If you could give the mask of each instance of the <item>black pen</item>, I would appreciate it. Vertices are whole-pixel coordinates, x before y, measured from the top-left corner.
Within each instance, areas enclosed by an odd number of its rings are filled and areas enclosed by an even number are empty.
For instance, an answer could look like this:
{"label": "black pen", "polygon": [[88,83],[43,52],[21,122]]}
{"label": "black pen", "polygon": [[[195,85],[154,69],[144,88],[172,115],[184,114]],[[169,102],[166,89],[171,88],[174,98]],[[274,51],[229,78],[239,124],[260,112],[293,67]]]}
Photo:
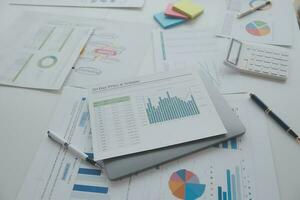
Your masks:
{"label": "black pen", "polygon": [[300,139],[298,135],[284,122],[267,106],[254,94],[252,93],[250,93],[250,96],[253,101],[261,108],[263,109],[265,113],[271,117],[275,122],[289,134],[294,137],[299,144],[300,144]]}

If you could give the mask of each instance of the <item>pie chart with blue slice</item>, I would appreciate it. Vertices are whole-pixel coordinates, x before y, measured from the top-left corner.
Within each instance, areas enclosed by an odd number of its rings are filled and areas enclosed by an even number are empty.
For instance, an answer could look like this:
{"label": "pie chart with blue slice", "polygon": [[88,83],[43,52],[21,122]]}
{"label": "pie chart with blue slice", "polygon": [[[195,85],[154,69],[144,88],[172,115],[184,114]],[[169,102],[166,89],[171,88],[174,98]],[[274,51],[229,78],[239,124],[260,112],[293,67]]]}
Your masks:
{"label": "pie chart with blue slice", "polygon": [[188,170],[184,169],[180,169],[172,174],[170,177],[169,182],[169,188],[173,195],[180,199],[185,200],[194,200],[202,196],[205,190],[206,185],[204,184],[200,184],[199,179],[194,173]]}

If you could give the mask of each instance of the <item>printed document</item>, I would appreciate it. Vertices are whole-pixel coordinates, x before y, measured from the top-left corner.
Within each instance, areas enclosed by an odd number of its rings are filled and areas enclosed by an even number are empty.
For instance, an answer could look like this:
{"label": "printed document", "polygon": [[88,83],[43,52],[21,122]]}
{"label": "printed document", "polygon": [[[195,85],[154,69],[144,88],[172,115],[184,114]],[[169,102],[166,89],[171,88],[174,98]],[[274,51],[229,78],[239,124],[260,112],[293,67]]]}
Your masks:
{"label": "printed document", "polygon": [[40,89],[59,90],[62,86],[66,78],[70,72],[80,53],[80,52],[93,32],[93,28],[85,26],[72,25],[67,23],[53,23],[43,17],[48,15],[39,14],[34,20],[34,24],[26,18],[26,15],[22,15],[16,22],[4,35],[0,40],[3,44],[0,50],[0,84],[22,87]]}
{"label": "printed document", "polygon": [[[49,139],[45,130],[45,134],[23,184],[18,194],[17,200],[31,199],[32,200],[73,200],[84,199],[89,200],[94,199],[109,200],[110,192],[109,182],[101,170],[78,158],[58,144]],[[89,114],[87,104],[87,94],[86,90],[75,88],[65,87],[49,125],[47,129],[54,132],[65,139],[73,145],[93,158],[92,139],[89,122]]]}
{"label": "printed document", "polygon": [[91,119],[91,127],[93,139],[93,147],[96,160],[100,160],[164,147],[177,144],[227,133],[217,112],[197,71],[191,70],[180,70],[178,71],[159,73],[153,75],[130,79],[119,82],[97,85],[89,89],[89,108]]}
{"label": "printed document", "polygon": [[261,0],[229,0],[227,4],[227,10],[224,17],[222,17],[220,22],[219,29],[216,35],[223,36],[253,42],[277,45],[291,46],[293,43],[293,23],[292,23],[294,15],[293,14],[294,11],[291,5],[281,0],[271,0],[272,3],[264,8],[253,13],[240,19],[237,19],[236,15],[241,12],[248,10],[258,5],[260,5],[265,1]]}
{"label": "printed document", "polygon": [[60,6],[79,7],[131,7],[136,8],[143,7],[144,3],[144,0],[11,0],[10,3],[12,4],[25,5],[29,5],[50,6]]}
{"label": "printed document", "polygon": [[272,154],[271,146],[268,133],[267,119],[258,107],[251,102],[248,95],[225,95],[226,98],[234,111],[245,125],[247,130],[246,134],[240,137],[229,140],[213,147],[160,166],[155,169],[148,170],[129,177],[120,181],[112,182],[111,189],[111,199],[114,200],[122,199],[133,200],[137,199],[150,200],[197,199],[218,200],[230,199],[235,200],[266,199],[279,200],[280,196]]}
{"label": "printed document", "polygon": [[[43,199],[53,200],[68,199],[73,200],[77,199],[86,200],[116,200],[123,199],[132,200],[139,199],[150,200],[183,198],[185,194],[193,199],[198,198],[213,200],[231,197],[231,199],[269,199],[276,200],[280,199],[273,159],[266,118],[259,108],[251,102],[248,95],[225,95],[226,98],[234,111],[246,126],[247,133],[241,137],[235,138],[200,152],[192,154],[181,159],[162,165],[155,169],[145,171],[118,181],[110,182],[102,171],[78,159],[55,143],[46,136],[46,129],[44,138],[23,183],[18,195],[18,200],[28,199],[37,200]],[[50,122],[49,129],[54,131],[91,156],[93,155],[89,118],[86,101],[87,91],[80,89],[66,87]]]}
{"label": "printed document", "polygon": [[172,67],[179,67],[188,63],[197,62],[206,60],[210,59],[211,60],[215,59],[216,55],[219,51],[218,48],[217,38],[215,35],[215,28],[207,28],[203,29],[197,28],[191,29],[169,30],[164,31],[159,29],[152,32],[153,38],[153,44],[155,60],[155,64],[158,71],[163,71],[168,70]]}
{"label": "printed document", "polygon": [[66,83],[68,85],[85,88],[90,85],[94,85],[100,82],[109,81],[113,81],[136,76],[139,72],[141,64],[145,57],[147,51],[150,47],[151,43],[151,30],[149,26],[144,24],[122,22],[107,20],[97,20],[89,19],[87,20],[77,19],[76,22],[82,24],[87,24],[96,28],[91,37],[82,51]]}
{"label": "printed document", "polygon": [[226,51],[227,41],[216,37],[214,28],[194,28],[192,29],[168,30],[155,30],[152,32],[153,40],[153,46],[156,70],[157,72],[168,71],[183,68],[190,66],[194,67],[206,73],[213,83],[220,91],[225,93],[230,92],[244,91],[242,87],[243,86],[242,81],[238,72],[224,65],[223,63],[226,56]]}

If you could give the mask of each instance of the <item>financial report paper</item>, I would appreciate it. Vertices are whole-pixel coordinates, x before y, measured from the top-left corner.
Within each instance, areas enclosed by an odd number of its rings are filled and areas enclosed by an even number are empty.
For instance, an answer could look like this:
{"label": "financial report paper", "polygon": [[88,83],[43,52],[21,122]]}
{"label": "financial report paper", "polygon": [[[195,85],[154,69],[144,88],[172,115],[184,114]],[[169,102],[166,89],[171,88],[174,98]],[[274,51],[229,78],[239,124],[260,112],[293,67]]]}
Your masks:
{"label": "financial report paper", "polygon": [[95,31],[91,36],[74,66],[70,75],[66,82],[67,85],[86,88],[90,85],[94,85],[100,82],[113,81],[136,76],[138,74],[141,64],[145,57],[147,51],[150,47],[151,43],[151,28],[147,25],[136,23],[132,23],[107,20],[101,20],[76,18],[76,20],[70,19],[74,23],[84,24],[90,26],[95,27]]}
{"label": "financial report paper", "polygon": [[[146,52],[150,49],[151,31],[151,26],[137,23],[132,23],[109,20],[68,16],[45,14],[34,12],[25,12],[22,16],[22,21],[24,25],[36,19],[47,23],[50,27],[41,27],[38,33],[38,37],[32,33],[33,41],[35,46],[40,45],[39,41],[46,43],[40,51],[48,47],[50,42],[56,42],[52,46],[61,44],[57,42],[64,42],[63,32],[57,29],[52,33],[51,27],[55,25],[61,29],[65,27],[74,27],[79,30],[92,28],[94,29],[87,39],[86,43],[79,48],[73,51],[74,57],[74,61],[65,67],[66,72],[58,75],[57,77],[49,73],[56,69],[59,63],[57,58],[53,56],[45,57],[40,63],[45,67],[33,67],[41,77],[34,78],[30,81],[39,81],[33,86],[29,85],[30,87],[46,89],[50,89],[55,86],[50,86],[52,80],[58,80],[54,83],[61,87],[62,81],[67,85],[78,87],[86,88],[90,85],[96,84],[100,82],[117,80],[136,76],[139,72],[141,64],[145,57]],[[8,78],[13,79],[15,74],[19,72],[26,72],[28,67],[24,67],[24,70],[19,70],[21,67],[14,69],[2,66],[0,70],[5,72],[2,73],[3,81]],[[32,73],[21,73],[17,76],[18,80],[7,82],[7,84],[15,84],[25,87],[23,82],[18,83],[22,75],[31,77]],[[57,35],[54,37],[61,37],[61,40],[54,40],[50,37],[48,42],[46,37],[51,33]],[[8,49],[3,47],[2,56],[5,58],[8,53]],[[65,50],[63,58],[67,59],[67,54],[72,52],[70,48]],[[27,61],[24,57],[23,63],[19,58],[16,62],[19,66]],[[42,84],[48,84],[48,87],[41,85],[44,77],[48,79]],[[12,48],[11,56],[19,52]],[[65,33],[67,37],[68,31],[66,28]],[[6,34],[3,38],[9,37]],[[2,63],[6,60],[2,58]],[[140,29],[137,33],[136,28]],[[141,42],[133,42],[138,40]],[[30,46],[26,46],[27,50]],[[49,76],[53,76],[51,80]],[[19,27],[20,31],[23,28]]]}
{"label": "financial report paper", "polygon": [[215,86],[223,93],[228,93],[240,91],[244,91],[242,81],[238,72],[229,68],[223,64],[226,52],[227,41],[216,37],[215,34],[215,28],[190,28],[192,29],[168,30],[153,30],[152,34],[153,38],[153,45],[155,64],[155,69],[157,72],[168,71],[176,69],[185,68],[191,66],[200,70],[207,74]]}
{"label": "financial report paper", "polygon": [[144,0],[11,0],[10,3],[12,4],[25,5],[29,5],[50,6],[59,6],[78,7],[131,7],[136,8],[143,7],[144,3]]}
{"label": "financial report paper", "polygon": [[[67,23],[61,23],[64,21],[62,16],[60,23],[53,22],[50,21],[47,14],[35,14],[35,19],[25,13],[19,17],[11,28],[2,33],[0,40],[3,44],[0,49],[0,84],[22,87],[40,89],[59,90],[62,86],[66,78],[70,72],[82,49],[93,32],[93,28],[85,26],[74,25]],[[32,18],[36,23],[32,23]]]}
{"label": "financial report paper", "polygon": [[[183,199],[185,193],[191,197],[210,200],[223,199],[223,192],[227,198],[231,195],[231,199],[266,199],[279,200],[280,198],[270,142],[268,132],[267,120],[263,113],[251,101],[247,95],[225,95],[227,101],[246,127],[247,133],[241,137],[235,138],[205,150],[160,166],[117,181],[111,182],[106,177],[104,172],[79,160],[75,156],[64,150],[46,136],[46,129],[45,135],[28,172],[18,195],[18,200],[28,199],[37,200],[45,199],[52,200],[70,199],[91,200],[117,200],[121,199],[128,200],[142,199],[147,200],[172,200],[176,198]],[[93,155],[92,142],[87,105],[87,91],[77,88],[65,87],[62,95],[48,127],[91,156]],[[188,177],[186,181],[182,180],[183,174]],[[188,185],[193,187],[185,187]]]}
{"label": "financial report paper", "polygon": [[91,127],[93,138],[93,147],[96,160],[100,160],[119,156],[168,146],[227,133],[201,79],[196,71],[192,70],[179,70],[179,71],[160,73],[148,76],[130,79],[119,82],[98,85],[94,86],[89,89],[89,108],[91,119]]}
{"label": "financial report paper", "polygon": [[186,63],[197,62],[215,58],[219,51],[217,38],[215,35],[215,28],[189,28],[191,29],[184,28],[186,29],[172,30],[162,30],[158,29],[152,31],[153,41],[153,47],[155,59],[155,64],[159,72],[160,71],[168,70],[172,67],[178,67],[188,64]]}
{"label": "financial report paper", "polygon": [[[47,135],[47,130],[45,130],[44,136],[23,184],[18,194],[17,200],[31,199],[32,200],[58,200],[65,199],[73,200],[84,199],[88,200],[95,199],[108,200],[110,195],[109,182],[101,170],[77,158],[71,153],[58,144],[49,139]],[[54,132],[65,139],[73,145],[93,158],[92,139],[89,122],[89,114],[87,104],[87,91],[79,88],[65,87],[54,112],[49,124],[48,129]]]}
{"label": "financial report paper", "polygon": [[121,199],[130,200],[140,199],[147,200],[202,199],[211,200],[223,200],[228,199],[235,200],[257,200],[266,199],[279,200],[280,196],[276,174],[273,159],[266,116],[251,101],[248,95],[235,95],[225,95],[225,97],[232,109],[246,126],[247,132],[243,136],[227,141],[203,151],[198,152],[177,160],[137,174],[119,181],[112,182],[110,199],[115,200]]}
{"label": "financial report paper", "polygon": [[272,0],[271,4],[251,14],[240,19],[237,19],[236,15],[241,12],[248,10],[258,5],[260,5],[265,1],[259,0],[227,0],[227,9],[224,16],[220,20],[217,32],[217,35],[222,36],[253,42],[263,43],[267,44],[278,45],[291,46],[293,43],[293,9],[290,4],[280,0]]}

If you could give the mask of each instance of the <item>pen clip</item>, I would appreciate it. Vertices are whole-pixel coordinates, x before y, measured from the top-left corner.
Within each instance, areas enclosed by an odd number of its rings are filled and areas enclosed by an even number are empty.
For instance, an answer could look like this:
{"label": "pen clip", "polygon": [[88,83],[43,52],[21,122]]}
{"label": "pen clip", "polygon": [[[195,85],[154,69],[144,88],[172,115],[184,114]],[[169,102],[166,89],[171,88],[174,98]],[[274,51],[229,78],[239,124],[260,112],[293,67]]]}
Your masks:
{"label": "pen clip", "polygon": [[300,137],[297,137],[296,139],[298,144],[300,144]]}

